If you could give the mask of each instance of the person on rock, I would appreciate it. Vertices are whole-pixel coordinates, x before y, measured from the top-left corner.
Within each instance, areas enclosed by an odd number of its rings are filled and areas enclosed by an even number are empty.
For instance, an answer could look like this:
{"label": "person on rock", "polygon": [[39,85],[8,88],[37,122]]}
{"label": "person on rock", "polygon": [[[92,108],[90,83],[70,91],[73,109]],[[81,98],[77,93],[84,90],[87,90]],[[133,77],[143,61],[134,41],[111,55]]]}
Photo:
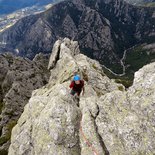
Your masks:
{"label": "person on rock", "polygon": [[84,90],[85,92],[84,85],[84,81],[82,80],[81,79],[79,75],[75,75],[73,79],[73,80],[70,85],[71,91],[71,95],[75,96],[73,95],[77,94],[79,97],[81,93],[83,90],[83,94],[81,95],[84,95]]}

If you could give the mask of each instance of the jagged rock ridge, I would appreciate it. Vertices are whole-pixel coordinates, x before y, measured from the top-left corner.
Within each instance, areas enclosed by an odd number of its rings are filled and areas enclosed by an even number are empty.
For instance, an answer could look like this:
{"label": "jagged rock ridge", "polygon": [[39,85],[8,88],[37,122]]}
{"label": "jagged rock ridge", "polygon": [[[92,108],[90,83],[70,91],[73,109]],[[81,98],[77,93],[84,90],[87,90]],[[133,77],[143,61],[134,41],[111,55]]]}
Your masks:
{"label": "jagged rock ridge", "polygon": [[[135,75],[134,84],[126,91],[122,85],[116,83],[105,75],[99,63],[79,53],[78,55],[77,42],[74,42],[66,38],[55,43],[48,68],[50,69],[51,75],[48,84],[41,88],[33,91],[32,96],[24,109],[24,112],[18,121],[18,124],[13,128],[11,141],[11,145],[9,149],[9,155],[61,155],[93,155],[96,153],[99,155],[108,154],[115,155],[148,154],[153,155],[155,152],[155,125],[154,118],[155,110],[154,97],[155,63],[150,64],[138,71]],[[79,108],[78,106],[78,100],[70,95],[69,84],[73,77],[74,73],[79,73],[85,81],[85,95],[80,97]],[[87,139],[91,146],[88,146]],[[72,52],[71,49],[76,52]]]}

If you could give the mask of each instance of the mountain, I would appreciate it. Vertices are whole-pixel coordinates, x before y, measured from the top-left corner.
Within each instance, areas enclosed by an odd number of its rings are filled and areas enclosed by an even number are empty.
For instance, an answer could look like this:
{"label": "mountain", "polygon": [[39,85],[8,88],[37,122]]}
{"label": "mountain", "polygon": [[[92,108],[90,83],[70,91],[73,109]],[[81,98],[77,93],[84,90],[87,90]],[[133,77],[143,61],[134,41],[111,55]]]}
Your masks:
{"label": "mountain", "polygon": [[137,44],[148,43],[154,42],[155,38],[155,26],[154,28],[155,20],[155,8],[136,7],[125,2],[121,0],[91,0],[93,1],[85,0],[66,0],[55,5],[50,9],[44,13],[33,16],[29,16],[19,21],[13,26],[0,34],[1,52],[8,51],[12,51],[16,54],[22,56],[27,57],[32,59],[37,53],[41,51],[45,53],[50,53],[51,50],[55,41],[60,38],[68,37],[71,39],[79,41],[80,49],[82,53],[94,59],[98,60],[105,66],[109,68],[113,71],[118,74],[123,72],[123,66],[121,60],[123,56],[125,50]]}
{"label": "mountain", "polygon": [[14,56],[10,53],[6,53],[4,54],[0,54],[0,155],[7,155],[8,150],[10,143],[11,131],[13,127],[17,122],[24,109],[25,104],[26,104],[31,96],[32,91],[43,86],[48,82],[49,76],[49,72],[47,69],[49,56],[48,55],[38,54],[35,56],[34,60],[30,60],[26,58],[16,57]]}
{"label": "mountain", "polygon": [[8,1],[4,0],[1,0],[0,3],[0,15],[5,14],[11,13],[19,9],[27,7],[30,7],[34,5],[44,5],[58,1],[56,0],[25,0],[27,1],[23,0],[6,0]]}
{"label": "mountain", "polygon": [[[12,129],[11,143],[9,150],[9,155],[81,155],[114,155],[149,154],[153,155],[155,151],[155,123],[154,118],[155,110],[154,97],[155,63],[149,64],[136,72],[133,85],[126,91],[122,84],[118,84],[108,78],[103,71],[101,66],[97,61],[93,60],[82,54],[79,54],[78,44],[66,38],[56,42],[53,48],[48,67],[50,69],[51,75],[48,83],[43,87],[34,91],[29,101],[26,105],[23,113],[18,121],[17,125]],[[81,75],[81,76],[85,83],[85,94],[78,99],[70,95],[69,85],[72,80],[75,73]]]}

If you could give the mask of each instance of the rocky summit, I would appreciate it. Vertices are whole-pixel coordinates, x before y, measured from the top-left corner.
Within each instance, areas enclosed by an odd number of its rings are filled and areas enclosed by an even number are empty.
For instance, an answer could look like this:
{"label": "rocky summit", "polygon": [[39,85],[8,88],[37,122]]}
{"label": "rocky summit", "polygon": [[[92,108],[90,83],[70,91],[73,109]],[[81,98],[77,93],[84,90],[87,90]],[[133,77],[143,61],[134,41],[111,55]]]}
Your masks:
{"label": "rocky summit", "polygon": [[11,131],[13,127],[17,122],[24,109],[25,104],[26,104],[31,96],[31,94],[33,90],[41,87],[47,83],[49,78],[49,72],[47,69],[48,61],[49,57],[48,55],[38,54],[32,61],[26,58],[16,57],[14,56],[10,53],[0,54],[0,155],[6,155],[10,144],[10,141]]}
{"label": "rocky summit", "polygon": [[[51,74],[48,83],[43,87],[33,91],[30,100],[26,105],[23,113],[18,121],[16,126],[12,129],[11,144],[9,150],[9,155],[110,155],[136,155],[140,154],[145,155],[151,155],[155,154],[155,123],[154,119],[155,115],[155,87],[154,83],[155,79],[155,62],[144,67],[135,73],[134,83],[129,89],[125,90],[124,86],[116,83],[105,75],[100,64],[96,61],[89,58],[79,53],[79,47],[77,42],[65,38],[65,39],[57,41],[54,45],[48,66]],[[70,93],[69,85],[73,77],[77,72],[84,79],[85,85],[85,94],[78,100],[77,96],[73,97]]]}

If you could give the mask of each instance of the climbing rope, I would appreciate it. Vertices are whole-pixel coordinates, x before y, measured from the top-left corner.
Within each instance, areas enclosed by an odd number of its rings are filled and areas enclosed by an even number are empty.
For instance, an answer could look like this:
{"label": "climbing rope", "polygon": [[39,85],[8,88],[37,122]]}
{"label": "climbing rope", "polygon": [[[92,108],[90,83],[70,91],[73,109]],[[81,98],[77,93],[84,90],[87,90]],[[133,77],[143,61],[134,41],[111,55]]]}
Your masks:
{"label": "climbing rope", "polygon": [[81,126],[82,122],[82,117],[81,115],[80,126],[80,131],[82,136],[86,142],[86,143],[92,150],[94,154],[95,155],[99,155],[99,154],[92,145],[86,137],[82,129],[82,124]]}

